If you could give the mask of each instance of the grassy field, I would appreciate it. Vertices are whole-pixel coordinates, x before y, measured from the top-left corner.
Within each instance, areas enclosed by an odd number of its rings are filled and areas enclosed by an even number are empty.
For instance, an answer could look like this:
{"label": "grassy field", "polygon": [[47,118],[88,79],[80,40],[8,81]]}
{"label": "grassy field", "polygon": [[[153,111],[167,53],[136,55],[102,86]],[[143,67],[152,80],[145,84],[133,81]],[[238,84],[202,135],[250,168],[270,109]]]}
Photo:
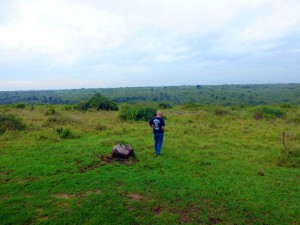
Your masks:
{"label": "grassy field", "polygon": [[[37,106],[18,109],[8,106],[0,106],[0,114],[11,114],[20,117],[27,127],[24,131],[8,131],[0,136],[0,218],[1,224],[281,224],[300,224],[300,171],[299,167],[300,145],[300,107],[279,108],[285,115],[277,116],[259,116],[256,108],[238,108],[212,107],[184,108],[180,106],[163,111],[166,120],[166,130],[162,156],[156,158],[153,148],[152,131],[145,121],[121,121],[118,117],[118,112],[99,111],[81,112],[71,110],[62,105],[53,106]],[[111,148],[118,143],[131,144],[136,153],[136,158],[118,161],[110,158]]]}

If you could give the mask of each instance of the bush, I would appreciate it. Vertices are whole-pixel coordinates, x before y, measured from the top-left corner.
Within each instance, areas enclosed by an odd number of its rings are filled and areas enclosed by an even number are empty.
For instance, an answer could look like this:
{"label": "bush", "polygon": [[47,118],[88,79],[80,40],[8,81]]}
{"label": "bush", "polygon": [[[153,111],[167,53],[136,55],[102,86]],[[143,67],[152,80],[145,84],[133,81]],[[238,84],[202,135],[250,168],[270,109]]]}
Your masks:
{"label": "bush", "polygon": [[70,117],[57,114],[56,114],[54,115],[53,115],[48,118],[47,119],[44,124],[44,126],[59,125],[63,125],[73,123],[79,123],[79,121],[75,120],[74,119]]}
{"label": "bush", "polygon": [[217,109],[216,107],[213,111],[214,114],[218,116],[223,116],[224,115],[231,114],[231,112],[223,108],[219,107]]}
{"label": "bush", "polygon": [[15,108],[23,109],[27,106],[23,103],[17,103],[15,106]]}
{"label": "bush", "polygon": [[300,162],[300,146],[292,148],[282,150],[277,162],[277,165],[283,167],[298,167]]}
{"label": "bush", "polygon": [[194,102],[188,102],[184,103],[182,107],[185,109],[197,109],[201,106],[200,105]]}
{"label": "bush", "polygon": [[146,107],[136,106],[125,104],[124,103],[121,107],[119,114],[119,118],[123,120],[131,120],[135,121],[140,120],[147,121],[151,119],[156,113],[156,109],[151,107]]}
{"label": "bush", "polygon": [[76,107],[75,105],[75,109],[85,111],[90,109],[101,110],[105,110],[109,111],[109,110],[113,111],[117,111],[118,110],[118,106],[116,102],[113,101],[98,93],[99,94],[96,94],[90,99],[86,101],[81,101]]}
{"label": "bush", "polygon": [[53,115],[57,114],[57,113],[54,107],[52,106],[46,109],[48,110],[45,111],[45,115],[48,116],[49,115]]}
{"label": "bush", "polygon": [[25,125],[20,118],[10,114],[2,114],[0,117],[0,134],[2,134],[9,130],[18,130],[20,131],[25,130],[26,126]]}
{"label": "bush", "polygon": [[64,128],[59,128],[55,131],[59,134],[60,138],[65,139],[72,139],[81,137],[79,135],[72,132],[71,131],[69,128],[63,129]]}
{"label": "bush", "polygon": [[171,109],[172,108],[171,104],[162,102],[163,103],[161,103],[157,106],[162,109]]}
{"label": "bush", "polygon": [[281,109],[274,107],[269,106],[265,106],[263,107],[258,107],[254,109],[254,113],[253,117],[256,119],[260,119],[265,118],[269,119],[272,118],[282,118],[286,113]]}

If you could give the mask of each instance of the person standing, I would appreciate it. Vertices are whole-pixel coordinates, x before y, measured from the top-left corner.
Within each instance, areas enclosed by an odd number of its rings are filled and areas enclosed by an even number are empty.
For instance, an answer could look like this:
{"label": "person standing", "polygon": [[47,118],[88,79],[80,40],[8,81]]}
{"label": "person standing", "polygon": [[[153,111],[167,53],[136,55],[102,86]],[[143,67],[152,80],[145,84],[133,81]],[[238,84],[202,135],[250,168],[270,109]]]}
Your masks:
{"label": "person standing", "polygon": [[161,150],[163,143],[164,136],[165,124],[164,120],[162,117],[162,113],[159,111],[157,111],[156,117],[152,118],[149,122],[149,126],[153,128],[154,140],[154,147],[156,155],[161,155]]}

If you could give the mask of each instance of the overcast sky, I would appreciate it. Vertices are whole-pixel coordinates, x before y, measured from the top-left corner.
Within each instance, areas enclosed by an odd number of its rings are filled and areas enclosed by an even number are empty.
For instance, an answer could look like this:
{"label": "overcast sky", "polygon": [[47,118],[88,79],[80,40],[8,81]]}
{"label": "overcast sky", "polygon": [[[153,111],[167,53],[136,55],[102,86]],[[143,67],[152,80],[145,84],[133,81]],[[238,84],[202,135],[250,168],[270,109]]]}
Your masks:
{"label": "overcast sky", "polygon": [[0,0],[0,90],[57,89],[150,86],[223,84],[290,83],[300,83],[300,0],[146,0],[4,0]]}

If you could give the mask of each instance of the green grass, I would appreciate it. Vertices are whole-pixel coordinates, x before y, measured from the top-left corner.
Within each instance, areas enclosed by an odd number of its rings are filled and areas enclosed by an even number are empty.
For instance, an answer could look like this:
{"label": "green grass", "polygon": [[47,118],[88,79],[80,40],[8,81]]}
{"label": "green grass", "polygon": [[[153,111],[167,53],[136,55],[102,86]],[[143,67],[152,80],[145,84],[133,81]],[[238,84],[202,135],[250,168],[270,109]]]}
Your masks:
{"label": "green grass", "polygon": [[[177,107],[162,112],[167,117],[165,139],[161,157],[156,157],[153,148],[152,132],[146,122],[120,121],[117,112],[88,112],[66,111],[63,106],[54,106],[58,120],[52,120],[53,115],[45,114],[46,109],[42,106],[36,106],[34,110],[4,107],[0,108],[0,113],[4,112],[19,116],[27,126],[24,132],[9,131],[0,136],[0,176],[1,180],[0,199],[0,224],[299,224],[299,199],[300,195],[299,168],[299,123],[293,119],[299,115],[299,108],[285,109],[285,117],[255,119],[251,108],[240,109],[204,107],[189,110]],[[107,160],[113,146],[119,142],[132,145],[137,157],[127,161]],[[286,135],[285,141],[287,149],[293,152],[288,163],[279,163],[285,153],[282,138],[283,131]],[[57,130],[61,128],[76,133],[76,138],[68,139],[61,138]]]}

